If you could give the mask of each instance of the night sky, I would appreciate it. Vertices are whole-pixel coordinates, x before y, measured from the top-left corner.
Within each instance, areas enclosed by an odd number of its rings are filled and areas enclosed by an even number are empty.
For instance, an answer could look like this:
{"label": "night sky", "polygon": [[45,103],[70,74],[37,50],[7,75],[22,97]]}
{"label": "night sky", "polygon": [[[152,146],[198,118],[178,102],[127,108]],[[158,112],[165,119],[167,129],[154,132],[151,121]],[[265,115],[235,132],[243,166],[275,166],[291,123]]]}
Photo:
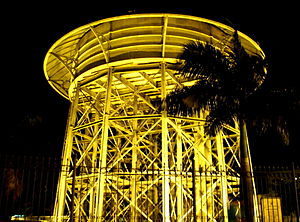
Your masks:
{"label": "night sky", "polygon": [[[78,27],[88,23],[109,17],[132,13],[160,12],[184,14],[188,14],[215,20],[236,28],[258,42],[266,54],[270,65],[270,72],[278,79],[280,83],[288,85],[292,83],[297,87],[299,71],[299,52],[297,22],[298,16],[296,12],[298,6],[286,4],[270,5],[254,1],[241,5],[237,3],[204,3],[200,1],[183,1],[179,4],[177,0],[172,2],[162,1],[141,1],[137,4],[131,4],[127,1],[122,3],[110,1],[104,4],[84,1],[80,5],[72,4],[50,3],[41,1],[40,3],[11,2],[2,6],[1,23],[1,91],[2,102],[1,109],[2,140],[0,154],[5,153],[35,155],[47,155],[60,156],[65,132],[69,102],[54,91],[46,81],[43,71],[43,60],[48,50],[60,37]],[[253,144],[254,162],[260,163],[266,160],[277,162],[297,161],[299,153],[299,131],[295,129],[292,134],[292,142],[290,146],[286,147],[281,146],[277,137],[270,133],[264,136],[251,138],[250,145]]]}

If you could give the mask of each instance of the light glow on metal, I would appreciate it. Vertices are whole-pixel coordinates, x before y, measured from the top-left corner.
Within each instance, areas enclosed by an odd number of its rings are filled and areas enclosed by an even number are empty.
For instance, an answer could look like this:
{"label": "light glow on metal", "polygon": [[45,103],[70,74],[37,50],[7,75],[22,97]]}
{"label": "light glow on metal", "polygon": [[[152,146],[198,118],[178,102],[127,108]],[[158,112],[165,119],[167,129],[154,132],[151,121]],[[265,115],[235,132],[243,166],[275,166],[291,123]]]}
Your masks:
{"label": "light glow on metal", "polygon": [[[239,133],[238,124],[233,123],[214,138],[204,134],[205,112],[199,117],[168,116],[163,104],[161,112],[155,100],[161,101],[173,88],[194,84],[176,75],[180,61],[176,58],[182,51],[185,44],[192,40],[210,41],[220,48],[228,47],[225,43],[232,37],[233,29],[220,23],[198,17],[172,14],[138,14],[110,18],[91,23],[74,30],[61,38],[48,51],[44,63],[45,76],[51,86],[64,97],[71,101],[71,106],[68,120],[66,137],[62,157],[62,169],[59,179],[54,214],[55,221],[95,221],[190,221],[195,217],[194,221],[219,221],[221,217],[228,222],[227,212],[229,203],[239,195]],[[239,33],[243,45],[248,53],[264,55],[259,46],[243,33]]]}

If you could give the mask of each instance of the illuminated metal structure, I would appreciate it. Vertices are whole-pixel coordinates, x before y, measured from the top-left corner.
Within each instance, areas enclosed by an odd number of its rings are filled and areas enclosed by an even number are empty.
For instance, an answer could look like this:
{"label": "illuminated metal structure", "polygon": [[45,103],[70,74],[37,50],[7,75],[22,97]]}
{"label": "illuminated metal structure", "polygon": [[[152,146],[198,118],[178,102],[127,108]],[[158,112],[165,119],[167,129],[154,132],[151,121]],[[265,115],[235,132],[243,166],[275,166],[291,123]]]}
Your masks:
{"label": "illuminated metal structure", "polygon": [[[177,57],[182,51],[185,44],[192,40],[208,41],[225,51],[234,30],[226,25],[206,19],[191,16],[171,14],[139,14],[108,18],[77,28],[60,39],[49,49],[44,62],[44,71],[49,84],[59,93],[71,102],[62,157],[62,168],[59,179],[54,212],[54,221],[191,221],[195,216],[197,221],[219,221],[222,217],[226,222],[228,209],[231,200],[239,195],[239,135],[238,124],[233,122],[233,126],[226,126],[223,132],[213,138],[203,134],[204,118],[192,117],[168,116],[163,103],[161,110],[158,105],[170,91],[177,87],[194,84],[175,74],[180,62]],[[263,52],[255,42],[240,32],[241,42],[249,54],[257,53],[263,56]]]}

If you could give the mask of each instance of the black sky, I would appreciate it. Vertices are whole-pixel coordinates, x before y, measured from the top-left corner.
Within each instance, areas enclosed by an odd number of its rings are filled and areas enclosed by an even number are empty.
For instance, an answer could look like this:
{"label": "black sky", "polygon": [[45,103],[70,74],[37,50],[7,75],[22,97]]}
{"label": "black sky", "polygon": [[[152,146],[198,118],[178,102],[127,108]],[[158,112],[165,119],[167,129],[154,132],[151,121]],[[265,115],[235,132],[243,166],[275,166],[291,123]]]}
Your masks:
{"label": "black sky", "polygon": [[[212,19],[235,27],[258,42],[267,55],[272,73],[284,82],[293,82],[297,84],[299,49],[297,23],[298,17],[297,10],[298,6],[277,1],[271,5],[257,1],[248,2],[240,1],[240,3],[230,1],[205,3],[201,1],[139,1],[139,4],[129,2],[109,1],[96,3],[87,1],[83,2],[43,2],[39,3],[33,2],[10,2],[2,7],[1,22],[1,89],[2,103],[1,107],[2,125],[2,137],[4,141],[0,148],[0,153],[13,153],[59,155],[62,147],[69,102],[59,95],[48,85],[43,72],[43,60],[49,48],[63,35],[82,25],[105,18],[130,13],[160,12],[186,14]],[[295,146],[282,150],[280,146],[276,147],[271,143],[267,150],[275,149],[277,156],[283,156],[287,159],[298,154]],[[260,160],[268,157],[265,151],[261,155],[255,150],[256,158]],[[263,140],[274,139],[270,135],[258,140]]]}

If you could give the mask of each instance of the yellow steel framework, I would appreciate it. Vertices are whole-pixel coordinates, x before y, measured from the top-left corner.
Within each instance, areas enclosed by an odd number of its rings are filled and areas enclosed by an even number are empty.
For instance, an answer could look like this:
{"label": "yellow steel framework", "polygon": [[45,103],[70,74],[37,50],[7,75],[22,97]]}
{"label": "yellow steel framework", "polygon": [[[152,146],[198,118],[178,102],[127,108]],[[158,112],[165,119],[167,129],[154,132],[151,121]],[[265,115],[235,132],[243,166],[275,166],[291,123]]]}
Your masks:
{"label": "yellow steel framework", "polygon": [[[56,42],[47,53],[44,63],[44,69],[47,80],[52,87],[71,102],[62,157],[62,167],[59,180],[53,217],[55,221],[214,221],[228,221],[227,213],[231,200],[239,195],[239,134],[238,125],[234,121],[215,137],[204,135],[205,111],[198,117],[168,116],[164,103],[158,108],[168,92],[175,88],[194,84],[177,75],[176,71],[181,62],[177,58],[186,43],[192,40],[209,41],[224,51],[229,46],[234,30],[228,26],[209,20],[191,16],[171,14],[136,14],[105,19],[81,27],[69,33]],[[250,54],[256,53],[264,56],[259,46],[246,35],[239,33],[243,45]]]}

